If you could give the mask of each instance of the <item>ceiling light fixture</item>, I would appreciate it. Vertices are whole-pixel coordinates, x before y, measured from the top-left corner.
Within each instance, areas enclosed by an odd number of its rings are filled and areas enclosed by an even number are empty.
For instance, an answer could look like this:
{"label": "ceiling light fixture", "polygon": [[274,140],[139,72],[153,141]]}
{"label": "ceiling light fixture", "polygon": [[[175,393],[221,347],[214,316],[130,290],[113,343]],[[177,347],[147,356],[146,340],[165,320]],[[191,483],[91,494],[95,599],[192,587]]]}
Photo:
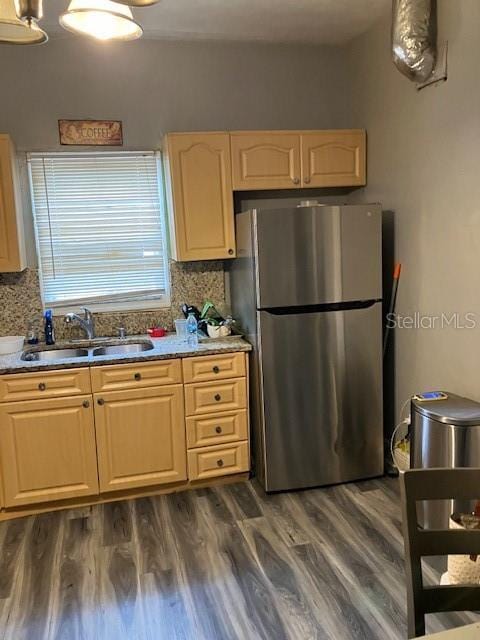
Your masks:
{"label": "ceiling light fixture", "polygon": [[155,4],[160,0],[115,0],[116,2],[134,7],[147,7]]}
{"label": "ceiling light fixture", "polygon": [[111,0],[71,0],[66,12],[61,15],[59,19],[60,23],[65,29],[103,41],[112,40],[133,40],[141,37],[143,31],[141,26],[134,21],[130,7]]}
{"label": "ceiling light fixture", "polygon": [[48,38],[47,34],[36,25],[36,20],[40,19],[43,14],[41,0],[26,1],[0,0],[0,43],[27,45],[25,44],[40,44],[46,42]]}

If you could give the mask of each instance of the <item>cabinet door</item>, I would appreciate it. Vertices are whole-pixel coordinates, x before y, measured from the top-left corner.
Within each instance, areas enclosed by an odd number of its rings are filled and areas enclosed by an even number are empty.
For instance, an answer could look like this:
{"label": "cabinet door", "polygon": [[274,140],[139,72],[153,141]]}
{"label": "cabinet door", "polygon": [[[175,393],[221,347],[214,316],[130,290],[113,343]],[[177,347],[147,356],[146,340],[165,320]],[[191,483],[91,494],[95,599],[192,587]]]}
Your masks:
{"label": "cabinet door", "polygon": [[309,132],[302,135],[302,163],[303,187],[324,187],[357,186],[366,185],[366,140],[365,131],[359,130],[333,130],[329,131]]}
{"label": "cabinet door", "polygon": [[12,142],[8,136],[0,133],[0,272],[16,272],[21,271],[26,267],[22,215],[16,177],[15,154]]}
{"label": "cabinet door", "polygon": [[39,400],[4,404],[0,405],[0,445],[2,474],[6,507],[10,507],[90,495],[98,493],[98,484],[92,396],[82,396],[69,399]]}
{"label": "cabinet door", "polygon": [[231,134],[233,185],[234,190],[283,189],[301,187],[301,166],[300,137],[299,133],[275,132],[267,132],[239,132]]}
{"label": "cabinet door", "polygon": [[166,138],[166,168],[171,225],[173,258],[179,261],[188,261],[231,258],[235,256],[235,243],[230,151],[230,141],[228,133],[203,133],[199,134],[169,134]]}
{"label": "cabinet door", "polygon": [[170,483],[186,480],[186,457],[185,428],[182,385],[176,385],[147,389],[110,392],[95,395],[95,412],[100,488],[100,492],[110,492],[125,489]]}

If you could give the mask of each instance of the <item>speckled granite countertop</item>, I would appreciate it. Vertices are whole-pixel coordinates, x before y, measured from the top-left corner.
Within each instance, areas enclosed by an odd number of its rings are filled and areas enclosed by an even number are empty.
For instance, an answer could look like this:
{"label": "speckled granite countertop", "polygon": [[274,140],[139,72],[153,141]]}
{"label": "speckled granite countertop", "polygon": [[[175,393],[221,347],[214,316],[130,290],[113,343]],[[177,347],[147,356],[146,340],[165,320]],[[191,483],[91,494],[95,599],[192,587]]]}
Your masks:
{"label": "speckled granite countertop", "polygon": [[[199,342],[198,346],[192,348],[184,341],[177,338],[175,333],[162,338],[151,339],[147,336],[130,336],[125,340],[104,338],[93,341],[78,341],[66,343],[56,343],[55,348],[89,348],[89,355],[82,357],[61,358],[44,361],[25,361],[21,359],[22,352],[6,355],[0,355],[0,374],[9,374],[84,367],[137,362],[146,362],[165,359],[219,354],[232,352],[251,351],[251,345],[242,338],[232,338]],[[92,356],[92,348],[104,345],[116,345],[134,342],[139,341],[151,340],[154,347],[150,350],[132,354],[112,354],[97,356]],[[26,346],[24,350],[28,350],[32,347]],[[43,346],[44,350],[51,348]]]}

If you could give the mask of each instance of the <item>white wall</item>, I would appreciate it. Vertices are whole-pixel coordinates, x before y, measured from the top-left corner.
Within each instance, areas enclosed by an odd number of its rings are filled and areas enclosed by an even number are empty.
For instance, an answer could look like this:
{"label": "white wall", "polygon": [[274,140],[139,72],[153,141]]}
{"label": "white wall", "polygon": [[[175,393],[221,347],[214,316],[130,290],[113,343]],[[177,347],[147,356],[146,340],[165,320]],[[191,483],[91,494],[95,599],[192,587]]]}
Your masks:
{"label": "white wall", "polygon": [[[163,134],[169,131],[343,127],[348,119],[347,51],[333,47],[326,47],[238,43],[172,42],[144,39],[130,43],[102,44],[67,34],[42,46],[24,47],[0,45],[0,131],[11,135],[19,151],[66,150],[58,142],[58,119],[118,119],[123,121],[124,149],[160,149]],[[35,265],[36,261],[24,155],[20,154],[29,265]]]}
{"label": "white wall", "polygon": [[164,133],[170,131],[342,127],[346,122],[348,110],[346,52],[334,47],[295,46],[242,43],[188,43],[141,40],[132,43],[100,44],[78,37],[67,35],[39,47],[19,47],[0,45],[0,131],[10,133],[21,150],[50,150],[59,148],[57,122],[59,118],[123,119],[125,147],[147,149],[159,146]]}
{"label": "white wall", "polygon": [[480,3],[476,0],[439,0],[441,38],[449,39],[449,78],[447,83],[417,92],[414,86],[396,70],[390,60],[389,45],[390,29],[387,21],[382,22],[352,44],[350,54],[353,117],[352,125],[368,129],[369,149],[368,187],[364,197],[382,202],[385,209],[395,210],[396,254],[403,267],[397,310],[405,315],[417,311],[425,314],[458,313],[462,315],[471,312],[476,314],[477,326],[476,330],[403,330],[396,333],[397,409],[411,393],[429,389],[442,388],[480,400],[480,22]]}

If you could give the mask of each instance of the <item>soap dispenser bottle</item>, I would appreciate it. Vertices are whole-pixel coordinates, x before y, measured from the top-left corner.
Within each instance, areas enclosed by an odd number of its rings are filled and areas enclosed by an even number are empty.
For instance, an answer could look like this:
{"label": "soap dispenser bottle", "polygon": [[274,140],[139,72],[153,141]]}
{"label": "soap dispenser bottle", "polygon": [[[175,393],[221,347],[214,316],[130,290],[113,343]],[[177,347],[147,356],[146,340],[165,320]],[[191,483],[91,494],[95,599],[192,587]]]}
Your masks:
{"label": "soap dispenser bottle", "polygon": [[52,309],[47,309],[44,314],[44,318],[45,322],[44,323],[45,341],[47,345],[51,345],[55,344],[55,334],[52,313]]}

